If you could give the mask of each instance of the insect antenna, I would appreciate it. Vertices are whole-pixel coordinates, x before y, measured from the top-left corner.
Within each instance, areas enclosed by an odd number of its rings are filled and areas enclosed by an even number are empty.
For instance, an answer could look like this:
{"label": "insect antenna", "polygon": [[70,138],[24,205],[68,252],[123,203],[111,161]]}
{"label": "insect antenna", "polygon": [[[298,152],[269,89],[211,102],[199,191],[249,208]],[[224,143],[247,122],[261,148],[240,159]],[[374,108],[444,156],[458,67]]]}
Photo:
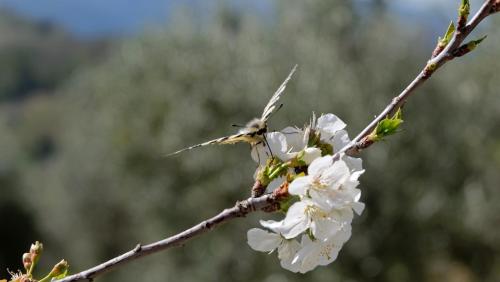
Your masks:
{"label": "insect antenna", "polygon": [[284,105],[285,104],[281,103],[274,112],[271,113],[271,115],[269,115],[268,119],[269,119],[277,113]]}

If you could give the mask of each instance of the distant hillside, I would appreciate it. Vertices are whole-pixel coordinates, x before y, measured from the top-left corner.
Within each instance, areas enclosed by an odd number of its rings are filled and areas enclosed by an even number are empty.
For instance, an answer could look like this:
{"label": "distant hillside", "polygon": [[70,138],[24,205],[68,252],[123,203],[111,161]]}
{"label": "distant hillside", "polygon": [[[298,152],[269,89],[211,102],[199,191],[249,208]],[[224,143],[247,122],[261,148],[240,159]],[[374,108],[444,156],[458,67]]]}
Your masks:
{"label": "distant hillside", "polygon": [[[0,0],[0,7],[8,8],[30,18],[50,21],[62,26],[75,35],[82,38],[101,38],[109,36],[126,36],[139,34],[145,27],[151,26],[164,25],[179,6],[186,6],[195,11],[200,15],[199,19],[204,18],[216,9],[215,7],[222,3],[245,10],[251,10],[255,13],[266,16],[273,16],[276,7],[281,1],[271,0],[233,1],[215,1],[193,0],[180,1],[164,0],[150,0],[136,1],[131,4],[124,5],[125,1],[121,0],[73,0],[69,1],[31,0]],[[427,0],[352,0],[359,9],[369,9],[373,3],[383,3],[404,21],[424,23],[434,26],[437,20],[444,16],[455,17],[454,9],[450,9],[459,0],[443,0],[439,1]],[[476,3],[472,3],[473,8],[477,8]],[[448,22],[448,17],[444,22]]]}
{"label": "distant hillside", "polygon": [[0,102],[12,100],[18,100],[33,94],[43,92],[50,92],[56,85],[64,80],[77,67],[83,65],[104,53],[106,42],[82,42],[76,39],[60,28],[47,22],[31,22],[4,10],[0,10]]}

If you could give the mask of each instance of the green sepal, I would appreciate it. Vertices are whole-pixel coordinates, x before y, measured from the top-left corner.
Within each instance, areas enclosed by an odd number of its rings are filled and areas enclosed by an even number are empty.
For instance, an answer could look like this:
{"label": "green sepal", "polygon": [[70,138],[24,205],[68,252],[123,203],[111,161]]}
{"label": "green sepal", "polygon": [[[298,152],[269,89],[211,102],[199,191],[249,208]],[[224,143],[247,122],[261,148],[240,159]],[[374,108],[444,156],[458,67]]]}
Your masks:
{"label": "green sepal", "polygon": [[321,155],[323,156],[328,155],[333,155],[334,148],[333,147],[331,144],[325,143],[320,142],[317,146],[321,151]]}
{"label": "green sepal", "polygon": [[271,171],[271,174],[270,172],[269,177],[270,181],[274,180],[276,178],[285,174],[288,167],[288,166],[284,164],[283,166],[280,166]]}
{"label": "green sepal", "polygon": [[68,275],[69,269],[66,269],[64,272],[59,275],[52,278],[54,280],[58,280],[64,278]]}
{"label": "green sepal", "polygon": [[311,241],[315,241],[316,239],[313,234],[311,229],[309,227],[306,231],[306,233]]}
{"label": "green sepal", "polygon": [[58,280],[63,278],[67,276],[69,271],[69,265],[67,261],[66,260],[62,260],[54,266],[50,273],[38,282],[46,282],[54,280]]}
{"label": "green sepal", "polygon": [[305,151],[303,150],[299,152],[296,157],[290,160],[289,168],[290,167],[298,167],[305,166],[307,165],[305,161],[304,162],[303,158],[305,154]]}
{"label": "green sepal", "polygon": [[333,155],[333,149],[332,145],[325,143],[321,142],[321,136],[319,132],[315,130],[311,130],[309,134],[308,144],[307,147],[316,147],[320,149],[322,153],[322,156],[329,155]]}
{"label": "green sepal", "polygon": [[284,213],[286,214],[291,205],[300,200],[300,197],[295,195],[291,195],[280,201],[280,206],[279,211]]}
{"label": "green sepal", "polygon": [[278,177],[286,174],[287,170],[290,166],[291,164],[290,162],[284,163],[280,160],[276,158],[271,158],[267,160],[266,165],[265,167],[261,167],[258,172],[257,175],[256,179],[262,184],[260,185],[267,186],[273,180]]}
{"label": "green sepal", "polygon": [[311,129],[309,135],[308,143],[308,147],[313,147],[317,145],[320,141],[320,133],[317,131],[313,129]]}

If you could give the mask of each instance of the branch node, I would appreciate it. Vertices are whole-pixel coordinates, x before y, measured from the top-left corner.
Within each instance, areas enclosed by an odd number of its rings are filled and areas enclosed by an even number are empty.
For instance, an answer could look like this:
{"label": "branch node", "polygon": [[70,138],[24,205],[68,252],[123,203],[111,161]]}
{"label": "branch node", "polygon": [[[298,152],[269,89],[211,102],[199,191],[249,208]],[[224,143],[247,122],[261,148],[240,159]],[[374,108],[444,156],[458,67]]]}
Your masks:
{"label": "branch node", "polygon": [[437,64],[435,63],[428,63],[424,69],[422,78],[424,79],[428,79],[434,72],[437,68]]}
{"label": "branch node", "polygon": [[470,12],[470,5],[469,0],[462,0],[459,9],[458,8],[459,15],[457,23],[457,29],[458,31],[462,31],[465,30],[467,24],[467,20]]}
{"label": "branch node", "polygon": [[204,221],[203,224],[204,228],[206,229],[210,229],[212,228],[212,224],[208,221]]}
{"label": "branch node", "polygon": [[489,14],[493,14],[497,12],[500,12],[500,0],[498,0],[493,3],[489,12]]}
{"label": "branch node", "polygon": [[255,211],[255,209],[254,207],[250,202],[246,201],[237,201],[235,206],[237,207],[238,211],[236,214],[237,217],[245,217],[248,212]]}
{"label": "branch node", "polygon": [[251,197],[254,198],[259,197],[263,195],[266,189],[266,186],[262,185],[261,181],[257,180],[256,180],[252,188],[251,193]]}
{"label": "branch node", "polygon": [[138,253],[142,248],[142,246],[139,242],[134,248],[132,251],[135,253]]}

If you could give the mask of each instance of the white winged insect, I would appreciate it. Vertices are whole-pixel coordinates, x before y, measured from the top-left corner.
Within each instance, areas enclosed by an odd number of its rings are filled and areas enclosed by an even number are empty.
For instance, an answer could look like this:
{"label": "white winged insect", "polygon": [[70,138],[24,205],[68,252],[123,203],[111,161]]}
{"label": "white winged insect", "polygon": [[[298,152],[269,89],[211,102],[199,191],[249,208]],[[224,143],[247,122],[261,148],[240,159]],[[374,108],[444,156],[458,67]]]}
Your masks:
{"label": "white winged insect", "polygon": [[219,138],[195,145],[188,147],[166,155],[168,157],[185,151],[204,146],[214,144],[232,144],[242,142],[248,142],[252,147],[262,142],[266,142],[265,138],[265,134],[268,128],[267,123],[268,120],[274,112],[275,112],[283,105],[277,103],[285,89],[287,84],[296,70],[297,66],[296,64],[287,77],[273,95],[265,107],[260,118],[255,118],[250,121],[243,127],[236,134]]}

